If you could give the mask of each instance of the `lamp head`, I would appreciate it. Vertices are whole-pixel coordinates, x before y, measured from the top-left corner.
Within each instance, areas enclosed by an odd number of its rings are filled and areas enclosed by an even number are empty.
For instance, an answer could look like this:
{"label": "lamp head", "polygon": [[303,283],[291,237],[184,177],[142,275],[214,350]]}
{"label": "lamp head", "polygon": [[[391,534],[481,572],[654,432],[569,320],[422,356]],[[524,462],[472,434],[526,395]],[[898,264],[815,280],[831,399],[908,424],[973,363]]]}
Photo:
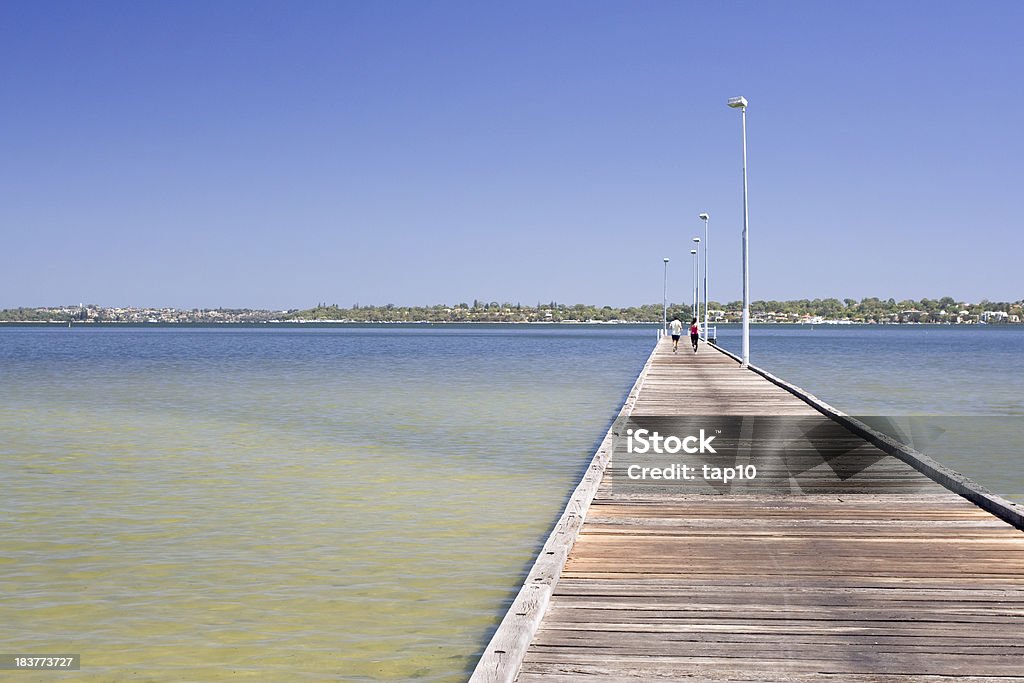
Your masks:
{"label": "lamp head", "polygon": [[697,254],[697,250],[693,249],[695,250],[691,250],[690,252],[692,255],[696,255]]}
{"label": "lamp head", "polygon": [[747,98],[740,96],[742,97],[735,97],[727,99],[727,105],[732,108],[738,108],[745,109],[748,104]]}
{"label": "lamp head", "polygon": [[709,220],[709,215],[706,213],[700,213],[698,217],[702,220],[706,221]]}
{"label": "lamp head", "polygon": [[671,260],[667,257],[666,256],[663,260],[665,264],[669,263],[669,260]]}
{"label": "lamp head", "polygon": [[698,237],[693,237],[692,239],[695,243],[699,244],[700,240],[700,238]]}

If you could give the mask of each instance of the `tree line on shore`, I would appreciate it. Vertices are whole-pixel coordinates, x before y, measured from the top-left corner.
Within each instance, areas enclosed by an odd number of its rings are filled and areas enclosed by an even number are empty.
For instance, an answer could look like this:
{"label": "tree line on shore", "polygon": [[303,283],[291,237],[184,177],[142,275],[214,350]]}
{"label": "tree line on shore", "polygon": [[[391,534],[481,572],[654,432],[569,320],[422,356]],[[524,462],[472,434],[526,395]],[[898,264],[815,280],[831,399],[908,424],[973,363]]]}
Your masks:
{"label": "tree line on shore", "polygon": [[[492,322],[594,321],[609,322],[660,322],[663,314],[662,304],[652,304],[620,308],[582,304],[540,303],[530,306],[517,303],[475,300],[472,304],[421,306],[354,306],[347,308],[322,303],[313,308],[289,313],[286,318],[294,320],[348,320],[362,322],[406,322],[417,321],[440,322],[479,321]],[[986,299],[976,303],[959,302],[949,296],[937,299],[901,300],[868,297],[859,301],[850,298],[804,299],[786,301],[760,300],[751,302],[751,317],[777,321],[816,317],[832,320],[848,320],[864,322],[893,322],[905,320],[909,313],[914,322],[936,322],[955,321],[958,317],[977,318],[987,311],[1000,311],[1024,319],[1024,301],[1010,302],[993,302]],[[740,301],[722,302],[710,301],[708,307],[713,319],[734,323],[740,319],[742,306]],[[691,319],[693,312],[691,305],[674,303],[668,306],[668,318]]]}
{"label": "tree line on shore", "polygon": [[[660,322],[663,312],[661,303],[627,307],[617,307],[551,302],[526,305],[519,303],[475,300],[454,305],[440,304],[431,306],[355,305],[346,308],[334,304],[320,303],[309,309],[282,311],[247,309],[161,310],[174,311],[173,322],[211,322],[211,310],[224,313],[219,316],[221,322],[310,321],[394,322],[557,322],[572,321],[627,322]],[[976,303],[958,301],[950,297],[936,299],[900,300],[870,297],[857,300],[850,298],[802,299],[785,301],[761,300],[751,302],[751,315],[754,320],[780,322],[816,317],[828,320],[850,320],[856,322],[954,322],[959,319],[976,320],[987,312],[1003,312],[1008,320],[1024,320],[1024,300],[1013,302],[995,302],[985,299]],[[0,321],[11,322],[125,321],[111,314],[112,309],[89,304],[81,307],[37,308],[16,308],[0,310]],[[741,301],[722,302],[710,301],[711,320],[722,322],[737,322],[741,314]],[[692,318],[691,305],[674,303],[668,306],[668,317]]]}

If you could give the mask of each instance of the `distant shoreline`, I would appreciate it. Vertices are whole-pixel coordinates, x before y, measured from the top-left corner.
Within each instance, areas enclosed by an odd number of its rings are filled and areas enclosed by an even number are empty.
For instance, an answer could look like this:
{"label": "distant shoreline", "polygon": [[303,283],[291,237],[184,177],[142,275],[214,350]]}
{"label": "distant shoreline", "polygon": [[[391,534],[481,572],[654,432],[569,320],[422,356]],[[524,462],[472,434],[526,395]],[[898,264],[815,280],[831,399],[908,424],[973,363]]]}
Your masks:
{"label": "distant shoreline", "polygon": [[[380,321],[324,320],[256,321],[248,322],[229,321],[219,322],[125,321],[69,321],[65,320],[37,321],[14,321],[0,320],[0,326],[19,327],[55,327],[186,328],[269,327],[279,328],[324,327],[404,327],[441,326],[452,327],[501,326],[578,326],[605,327],[609,326],[640,327],[660,327],[661,321],[583,321],[573,320],[551,321]],[[861,322],[826,320],[810,322],[752,321],[750,326],[814,327],[818,326],[841,327],[1001,327],[1019,327],[1021,323],[949,322]],[[710,326],[739,327],[740,321],[710,323]]]}
{"label": "distant shoreline", "polygon": [[[0,322],[25,323],[207,324],[409,324],[473,324],[477,323],[534,324],[657,324],[667,317],[687,321],[695,316],[711,324],[740,323],[745,309],[741,301],[720,302],[711,300],[704,307],[677,303],[656,303],[619,307],[551,302],[524,305],[520,303],[475,300],[471,303],[439,304],[428,306],[365,305],[355,304],[348,308],[320,302],[313,308],[284,310],[236,308],[115,307],[85,304],[50,307],[24,307],[0,309]],[[787,301],[759,300],[749,302],[749,315],[752,323],[801,324],[891,324],[895,323],[1024,324],[1024,300],[1013,302],[996,302],[985,299],[975,303],[955,300],[951,297],[900,301],[870,297],[862,299],[803,299]]]}

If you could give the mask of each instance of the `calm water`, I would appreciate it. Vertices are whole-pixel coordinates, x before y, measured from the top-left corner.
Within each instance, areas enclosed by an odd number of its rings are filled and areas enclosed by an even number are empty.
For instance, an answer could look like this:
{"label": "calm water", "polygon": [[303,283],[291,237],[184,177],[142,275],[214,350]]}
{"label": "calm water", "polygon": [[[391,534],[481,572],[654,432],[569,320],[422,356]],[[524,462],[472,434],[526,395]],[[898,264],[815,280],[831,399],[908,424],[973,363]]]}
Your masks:
{"label": "calm water", "polygon": [[[74,652],[84,658],[81,674],[59,674],[60,680],[390,680],[463,681],[648,354],[655,336],[650,327],[533,327],[264,329],[0,328],[0,539],[0,642],[5,652]],[[1024,328],[840,328],[754,328],[752,360],[848,412],[1024,416],[1024,381],[1013,366],[1024,350]],[[986,452],[953,465],[1005,493],[1024,492],[1024,466],[996,478],[992,468],[1004,464]],[[723,345],[738,348],[738,329],[720,328]],[[54,680],[54,674],[20,674],[18,681]]]}
{"label": "calm water", "polygon": [[0,476],[5,490],[0,501],[0,641],[5,652],[73,652],[82,654],[83,672],[60,680],[323,680],[340,675],[350,680],[461,680],[498,618],[654,343],[654,331],[648,329],[465,328],[389,329],[0,329]]}

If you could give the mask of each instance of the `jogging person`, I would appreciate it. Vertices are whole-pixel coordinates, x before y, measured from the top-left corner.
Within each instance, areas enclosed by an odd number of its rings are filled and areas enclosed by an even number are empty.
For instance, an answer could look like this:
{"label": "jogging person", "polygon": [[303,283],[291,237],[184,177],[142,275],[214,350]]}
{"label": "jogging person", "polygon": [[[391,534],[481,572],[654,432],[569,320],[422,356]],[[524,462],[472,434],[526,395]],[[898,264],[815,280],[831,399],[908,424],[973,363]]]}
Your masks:
{"label": "jogging person", "polygon": [[694,353],[696,353],[698,349],[699,331],[699,326],[696,318],[693,318],[689,329],[691,342],[692,344]]}
{"label": "jogging person", "polygon": [[680,339],[682,328],[682,324],[677,315],[670,324],[670,331],[672,336],[673,346],[673,353],[677,353],[679,339]]}

